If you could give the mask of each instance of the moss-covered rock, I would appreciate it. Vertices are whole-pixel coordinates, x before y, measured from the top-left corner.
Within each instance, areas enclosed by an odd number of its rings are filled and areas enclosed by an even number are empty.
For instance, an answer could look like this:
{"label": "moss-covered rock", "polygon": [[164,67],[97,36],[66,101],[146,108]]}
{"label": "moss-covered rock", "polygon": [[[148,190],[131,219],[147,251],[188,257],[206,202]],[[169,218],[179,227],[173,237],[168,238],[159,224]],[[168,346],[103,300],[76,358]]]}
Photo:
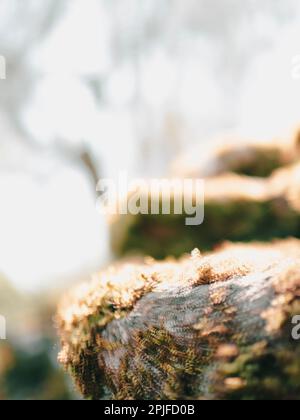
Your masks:
{"label": "moss-covered rock", "polygon": [[259,142],[252,140],[228,138],[224,138],[199,145],[189,152],[178,157],[173,163],[171,168],[173,175],[181,177],[206,178],[220,175],[229,172],[254,177],[267,177],[271,175],[273,171],[287,165],[293,164],[300,160],[299,137],[299,130],[290,139],[263,141]]}
{"label": "moss-covered rock", "polygon": [[300,343],[291,338],[293,314],[300,314],[300,242],[292,239],[268,244],[225,244],[216,252],[203,255],[197,250],[177,262],[171,259],[160,263],[148,258],[143,264],[126,264],[111,268],[97,275],[91,283],[78,287],[66,297],[58,308],[57,322],[63,347],[58,359],[72,376],[85,398],[94,399],[106,398],[127,399],[220,399],[300,399]]}
{"label": "moss-covered rock", "polygon": [[[194,226],[186,226],[186,214],[179,215],[174,213],[172,203],[170,215],[158,214],[119,215],[110,220],[111,243],[114,254],[119,257],[130,254],[139,254],[150,255],[155,258],[162,259],[170,255],[177,257],[195,247],[205,250],[210,250],[217,244],[225,240],[232,241],[250,241],[254,240],[267,241],[275,238],[300,237],[300,164],[275,171],[271,177],[264,179],[231,174],[227,174],[205,180],[204,223]],[[161,200],[160,195],[152,196],[147,198],[156,201]],[[184,198],[188,199],[189,192],[185,192]],[[141,195],[149,195],[149,193],[141,191]]]}

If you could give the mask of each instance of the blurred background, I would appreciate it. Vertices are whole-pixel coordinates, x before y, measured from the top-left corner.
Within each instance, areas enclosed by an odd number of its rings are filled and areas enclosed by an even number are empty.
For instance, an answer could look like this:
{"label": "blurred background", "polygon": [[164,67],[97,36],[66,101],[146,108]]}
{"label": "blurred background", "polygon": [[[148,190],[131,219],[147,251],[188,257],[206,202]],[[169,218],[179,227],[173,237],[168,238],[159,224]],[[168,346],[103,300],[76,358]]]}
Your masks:
{"label": "blurred background", "polygon": [[6,318],[8,340],[0,342],[0,399],[69,399],[78,398],[56,363],[58,347],[53,329],[53,316],[58,295],[72,283],[88,278],[91,273],[111,260],[106,220],[96,211],[96,182],[101,177],[114,178],[123,170],[131,176],[156,177],[167,175],[171,164],[176,157],[223,135],[260,138],[286,137],[300,123],[300,77],[297,73],[297,58],[300,54],[300,5],[298,0],[102,0],[0,0],[0,54],[6,61],[6,78],[0,82],[0,314]]}

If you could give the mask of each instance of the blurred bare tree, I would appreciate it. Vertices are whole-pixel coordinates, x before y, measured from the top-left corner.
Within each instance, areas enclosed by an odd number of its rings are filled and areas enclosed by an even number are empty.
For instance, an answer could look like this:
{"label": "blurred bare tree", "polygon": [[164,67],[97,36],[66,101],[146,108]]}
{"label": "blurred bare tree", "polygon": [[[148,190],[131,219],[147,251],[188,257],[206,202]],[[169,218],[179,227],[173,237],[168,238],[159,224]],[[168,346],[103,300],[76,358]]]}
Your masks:
{"label": "blurred bare tree", "polygon": [[[27,142],[30,146],[35,148],[39,147],[39,143],[34,142],[24,131],[20,118],[20,112],[24,103],[29,97],[39,75],[35,73],[29,64],[28,59],[32,51],[48,34],[57,20],[65,10],[68,0],[46,0],[42,2],[35,0],[29,0],[25,2],[21,2],[17,0],[3,0],[0,12],[0,50],[6,61],[6,67],[7,79],[1,83],[0,107],[0,112],[5,114],[12,125],[20,132],[20,136],[14,138],[21,139]],[[100,178],[93,161],[93,158],[88,149],[82,148],[78,149],[69,147],[62,141],[55,141],[55,147],[57,152],[73,162],[78,163],[84,166],[94,183]],[[4,135],[1,139],[5,140]]]}
{"label": "blurred bare tree", "polygon": [[[78,77],[95,99],[98,107],[114,107],[109,98],[103,94],[106,84],[115,70],[129,64],[133,76],[134,92],[124,106],[130,113],[135,128],[136,146],[139,150],[139,167],[146,171],[159,172],[166,169],[167,161],[187,142],[191,132],[182,128],[186,125],[197,126],[194,137],[198,139],[210,135],[217,130],[231,128],[234,124],[239,105],[238,94],[246,70],[253,57],[271,42],[275,32],[270,33],[264,22],[283,23],[293,16],[295,0],[282,1],[278,0],[247,0],[242,3],[238,0],[228,0],[224,3],[217,0],[147,0],[98,0],[105,12],[109,29],[108,46],[110,65],[106,72],[88,76],[79,74]],[[25,130],[19,114],[30,98],[40,76],[30,65],[32,51],[44,41],[74,4],[67,0],[30,0],[23,2],[16,0],[2,0],[0,14],[0,53],[6,57],[8,79],[1,83],[0,112],[5,113],[11,123],[31,146],[40,147],[42,143]],[[205,102],[203,98],[182,109],[180,92],[186,89],[183,85],[184,78],[189,78],[188,71],[194,67],[204,69],[210,59],[214,80],[221,94],[219,108],[212,116],[202,112]],[[79,142],[70,144],[69,139],[55,137],[48,146],[65,159],[77,163],[87,171],[93,183],[100,176],[99,163],[101,156],[96,156],[92,140],[88,137]],[[152,55],[160,50],[169,66],[170,77],[174,77],[174,83],[163,99],[155,98],[150,100],[145,92],[149,76],[149,65]],[[209,46],[211,57],[207,57],[203,42]],[[260,18],[262,22],[257,32],[255,24]],[[91,3],[82,2],[82,7],[89,8]],[[195,113],[194,120],[189,116],[191,109]],[[78,31],[85,29],[84,23]],[[157,69],[158,78],[162,73]],[[165,79],[161,78],[162,87]]]}

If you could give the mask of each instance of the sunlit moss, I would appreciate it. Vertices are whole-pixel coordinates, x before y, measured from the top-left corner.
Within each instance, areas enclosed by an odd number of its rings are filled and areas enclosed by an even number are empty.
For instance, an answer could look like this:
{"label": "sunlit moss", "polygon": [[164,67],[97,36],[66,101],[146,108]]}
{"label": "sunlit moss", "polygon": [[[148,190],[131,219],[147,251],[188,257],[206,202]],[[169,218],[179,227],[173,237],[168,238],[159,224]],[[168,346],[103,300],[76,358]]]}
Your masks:
{"label": "sunlit moss", "polygon": [[[62,350],[58,359],[71,374],[84,397],[90,399],[112,398],[119,399],[177,399],[200,398],[244,399],[277,398],[281,399],[300,398],[299,388],[300,384],[299,350],[296,342],[291,340],[291,316],[299,309],[300,283],[300,243],[296,240],[274,242],[270,244],[227,244],[215,253],[204,255],[195,250],[190,257],[185,257],[178,262],[170,260],[162,263],[148,261],[143,264],[126,264],[99,274],[91,284],[79,288],[65,298],[58,312],[57,320],[62,342]],[[269,328],[269,312],[275,308],[276,313],[284,314],[280,322]]]}

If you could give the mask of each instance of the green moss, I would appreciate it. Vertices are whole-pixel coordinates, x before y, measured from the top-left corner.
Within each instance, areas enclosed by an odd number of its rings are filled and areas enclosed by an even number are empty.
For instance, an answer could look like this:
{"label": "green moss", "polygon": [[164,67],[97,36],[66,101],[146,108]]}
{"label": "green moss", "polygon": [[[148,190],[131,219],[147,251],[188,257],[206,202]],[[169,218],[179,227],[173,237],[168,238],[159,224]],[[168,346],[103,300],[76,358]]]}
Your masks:
{"label": "green moss", "polygon": [[205,206],[205,218],[203,224],[198,226],[186,226],[185,221],[186,215],[137,215],[133,223],[129,228],[125,238],[120,245],[119,249],[115,249],[119,256],[134,253],[141,253],[159,259],[163,259],[170,255],[178,257],[196,247],[205,250],[210,250],[220,242],[227,241],[249,242],[254,240],[267,241],[276,238],[283,238],[291,236],[300,237],[300,213],[288,207],[285,201],[272,201],[260,202],[242,200],[233,202],[207,202]]}
{"label": "green moss", "polygon": [[[118,391],[114,398],[119,399],[176,399],[192,397],[196,391],[199,375],[201,375],[201,359],[203,357],[197,348],[192,346],[188,348],[182,343],[176,341],[176,338],[169,333],[163,328],[156,328],[154,327],[139,333],[133,338],[137,345],[129,349],[123,362],[118,371],[117,379],[116,379]],[[158,384],[157,377],[161,378]],[[147,368],[147,360],[150,360]]]}
{"label": "green moss", "polygon": [[232,157],[229,152],[228,154],[224,154],[221,158],[225,166],[229,168],[233,172],[239,174],[248,176],[261,177],[267,177],[271,175],[273,171],[279,168],[284,164],[284,160],[282,154],[282,150],[275,148],[265,148],[252,148],[252,151],[249,151],[249,158],[244,160],[236,160],[234,154]]}
{"label": "green moss", "polygon": [[[260,354],[257,356],[251,347],[241,349],[242,354],[235,361],[220,366],[217,373],[218,380],[215,382],[219,385],[214,385],[213,390],[217,392],[219,398],[233,400],[269,400],[296,399],[300,400],[300,351],[299,346],[294,345],[286,346],[281,352],[279,348],[279,343],[274,342]],[[241,388],[233,391],[226,387],[226,379],[237,378],[241,380]]]}

